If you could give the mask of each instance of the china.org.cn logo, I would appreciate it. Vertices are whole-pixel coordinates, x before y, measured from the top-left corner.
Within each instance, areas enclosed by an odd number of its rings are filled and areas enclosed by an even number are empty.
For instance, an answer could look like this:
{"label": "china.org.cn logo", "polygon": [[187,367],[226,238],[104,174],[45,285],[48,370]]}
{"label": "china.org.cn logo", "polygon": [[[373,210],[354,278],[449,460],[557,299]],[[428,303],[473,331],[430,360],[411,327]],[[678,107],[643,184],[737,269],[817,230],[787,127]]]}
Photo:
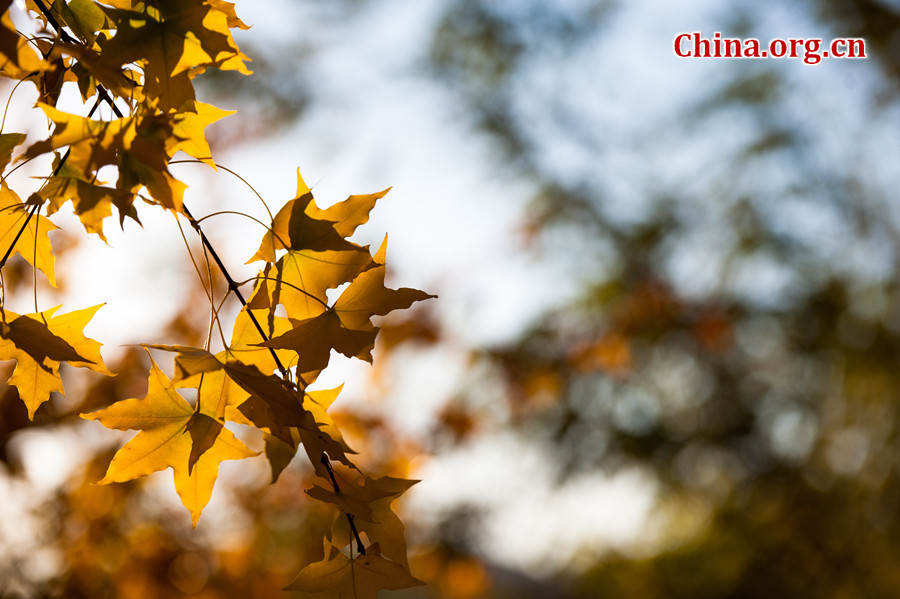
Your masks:
{"label": "china.org.cn logo", "polygon": [[735,38],[723,37],[720,32],[714,32],[712,38],[704,38],[701,32],[681,32],[674,36],[673,49],[675,55],[682,58],[746,59],[785,58],[801,59],[804,64],[813,65],[818,64],[824,59],[867,59],[865,38],[834,38],[827,43],[821,38],[775,38],[766,43],[762,42],[757,38]]}

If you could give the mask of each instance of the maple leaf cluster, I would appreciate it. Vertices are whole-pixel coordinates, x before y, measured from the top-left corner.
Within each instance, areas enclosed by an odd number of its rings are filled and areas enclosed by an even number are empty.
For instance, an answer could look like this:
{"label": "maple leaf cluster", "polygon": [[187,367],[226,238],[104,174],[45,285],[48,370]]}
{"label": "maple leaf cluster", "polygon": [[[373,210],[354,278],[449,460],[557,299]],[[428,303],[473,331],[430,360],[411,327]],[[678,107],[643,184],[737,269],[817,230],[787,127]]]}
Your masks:
{"label": "maple leaf cluster", "polygon": [[[216,168],[203,130],[231,112],[197,101],[193,79],[211,67],[251,74],[230,30],[248,27],[236,16],[233,4],[219,0],[114,0],[26,1],[26,12],[39,32],[30,38],[17,30],[10,15],[11,0],[0,0],[0,75],[36,84],[39,108],[53,125],[52,133],[15,154],[26,133],[0,133],[0,169],[51,154],[54,171],[25,202],[0,179],[0,249],[20,255],[55,285],[54,258],[48,233],[56,227],[48,218],[69,200],[87,232],[104,238],[103,223],[115,210],[121,226],[127,217],[140,223],[136,200],[168,210],[188,220],[217,262],[241,308],[224,348],[147,345],[173,354],[174,374],[170,379],[152,358],[146,397],[126,399],[82,416],[114,429],[139,431],[114,456],[101,483],[122,482],[172,467],[176,491],[196,524],[211,495],[221,462],[258,456],[233,433],[227,422],[261,430],[274,481],[302,446],[322,484],[307,491],[312,498],[336,506],[336,520],[321,561],[308,564],[289,587],[309,597],[375,597],[379,588],[394,589],[420,584],[409,572],[403,526],[390,504],[417,481],[363,475],[350,459],[353,454],[327,410],[341,389],[310,390],[334,352],[370,362],[379,328],[371,319],[433,296],[414,289],[385,287],[387,237],[375,253],[348,240],[387,191],[353,196],[326,209],[319,208],[298,170],[296,195],[274,217],[250,262],[263,262],[246,301],[183,200],[186,186],[167,169],[177,151]],[[57,308],[34,314],[18,315],[0,307],[0,359],[17,361],[8,383],[15,386],[31,417],[53,392],[64,392],[59,370],[62,363],[111,375],[102,361],[99,342],[85,337],[82,330],[100,306],[57,315]],[[84,102],[94,106],[86,117],[56,108],[63,84],[76,84]],[[116,113],[112,121],[93,118],[103,101]],[[100,170],[117,172],[114,183],[100,181]],[[334,302],[326,292],[343,286]]]}

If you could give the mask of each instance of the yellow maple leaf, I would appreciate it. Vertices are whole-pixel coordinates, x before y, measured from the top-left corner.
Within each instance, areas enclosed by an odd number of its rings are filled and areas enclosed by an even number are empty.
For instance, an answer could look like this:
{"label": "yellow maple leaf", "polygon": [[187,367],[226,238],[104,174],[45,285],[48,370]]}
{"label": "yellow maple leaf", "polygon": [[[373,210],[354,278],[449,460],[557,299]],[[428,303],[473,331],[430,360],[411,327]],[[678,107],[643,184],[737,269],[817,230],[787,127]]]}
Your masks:
{"label": "yellow maple leaf", "polygon": [[312,202],[306,209],[307,214],[314,218],[333,222],[335,230],[343,237],[348,237],[354,233],[356,228],[368,221],[370,211],[374,208],[376,202],[387,194],[391,189],[390,187],[372,194],[351,195],[346,200],[337,203],[325,209],[320,209]]}
{"label": "yellow maple leaf", "polygon": [[[215,415],[204,414],[205,418],[195,416],[195,410],[175,389],[168,377],[152,361],[147,395],[141,399],[125,399],[105,409],[81,415],[84,419],[99,420],[105,427],[124,430],[133,429],[141,431],[123,446],[113,458],[101,483],[122,482],[150,474],[168,467],[173,468],[175,488],[184,505],[190,511],[194,526],[208,502],[222,461],[256,456],[258,452],[251,451],[225,427],[209,426],[209,419],[215,420]],[[198,444],[202,446],[202,453],[194,447]]]}
{"label": "yellow maple leaf", "polygon": [[282,335],[273,338],[263,344],[267,347],[292,350],[298,353],[298,370],[302,373],[322,371],[329,362],[331,348],[349,357],[356,357],[371,362],[372,358],[371,351],[374,346],[377,330],[374,326],[366,330],[354,330],[343,327],[338,315],[332,311],[327,311],[315,317],[293,322],[293,328]]}
{"label": "yellow maple leaf", "polygon": [[7,383],[16,387],[19,395],[26,406],[29,418],[33,418],[35,412],[49,397],[52,392],[64,393],[59,371],[60,362],[65,361],[72,366],[83,367],[108,375],[112,374],[104,365],[100,351],[100,343],[85,336],[82,330],[102,305],[57,315],[58,306],[37,314],[18,315],[8,310],[3,311],[6,322],[0,324],[0,360],[16,359],[17,364]]}
{"label": "yellow maple leaf", "polygon": [[[52,286],[56,286],[54,270],[54,258],[48,232],[57,228],[50,220],[38,215],[28,218],[28,214],[32,207],[23,203],[20,199],[4,182],[0,182],[0,248],[12,248],[12,253],[17,253],[43,273]],[[27,219],[28,225],[22,230]],[[23,232],[16,238],[20,230]]]}
{"label": "yellow maple leaf", "polygon": [[233,8],[221,4],[215,5],[199,0],[160,0],[151,4],[144,4],[142,11],[135,7],[107,9],[106,13],[116,26],[115,35],[103,45],[103,53],[116,57],[121,65],[136,62],[144,67],[144,90],[147,95],[159,99],[161,109],[165,111],[179,107],[186,101],[195,99],[191,76],[211,66],[224,70],[235,70],[244,74],[252,73],[244,63],[248,58],[237,48],[228,27],[236,23]]}
{"label": "yellow maple leaf", "polygon": [[210,104],[195,102],[176,115],[173,122],[172,135],[166,139],[166,152],[170,157],[180,150],[205,163],[214,168],[216,163],[212,160],[210,146],[205,138],[204,130],[207,125],[233,114],[237,111],[224,110]]}
{"label": "yellow maple leaf", "polygon": [[[369,213],[377,201],[389,192],[390,188],[373,194],[361,195],[351,195],[348,199],[333,205],[323,210],[316,205],[310,189],[303,179],[299,169],[297,169],[297,189],[295,197],[284,205],[275,216],[269,231],[265,233],[257,251],[248,263],[258,260],[275,261],[275,251],[282,249],[308,250],[313,249],[353,249],[333,239],[329,227],[340,237],[350,237],[357,227],[368,221]],[[314,247],[301,229],[304,223],[308,227],[315,227],[319,237],[325,236],[327,242],[336,247]],[[296,243],[291,241],[291,219],[305,221],[301,223],[295,223]]]}
{"label": "yellow maple leaf", "polygon": [[[107,121],[97,120],[63,112],[50,105],[38,104],[55,126],[49,138],[33,143],[23,154],[22,159],[28,159],[67,146],[70,153],[65,166],[70,176],[85,181],[94,181],[100,168],[109,165],[116,165],[119,171],[116,189],[127,196],[113,196],[109,201],[115,200],[120,213],[120,222],[126,215],[137,219],[131,203],[142,186],[146,186],[155,202],[167,208],[180,211],[185,185],[171,176],[166,167],[169,157],[166,152],[166,139],[172,135],[172,116],[153,114],[145,110],[136,115]],[[84,226],[96,228],[93,213]]]}
{"label": "yellow maple leaf", "polygon": [[32,359],[28,359],[20,355],[15,368],[7,383],[15,387],[27,410],[29,419],[33,419],[36,409],[48,400],[52,392],[64,393],[64,389],[57,365],[50,366],[44,365]]}
{"label": "yellow maple leaf", "polygon": [[[356,514],[355,525],[359,532],[365,532],[370,543],[378,543],[384,556],[405,566],[408,565],[407,548],[405,537],[405,528],[402,521],[391,508],[391,504],[410,488],[419,481],[415,480],[390,477],[384,477],[373,479],[366,477],[363,486],[342,484],[340,488],[342,494],[353,494],[358,490],[362,490],[361,497],[371,515],[367,518],[363,513],[345,511]],[[331,538],[338,544],[351,542],[351,533],[344,518],[335,519]],[[340,496],[324,490],[319,490],[322,496],[315,498],[338,505],[336,499]]]}
{"label": "yellow maple leaf", "polygon": [[[146,187],[154,201],[165,208],[181,212],[186,185],[172,176],[166,167],[174,152],[181,151],[212,165],[209,147],[204,135],[204,127],[231,113],[210,105],[192,102],[183,104],[181,112],[169,114],[157,113],[152,105],[145,106],[134,115],[107,121],[98,120],[64,112],[46,104],[38,104],[55,126],[51,135],[27,148],[21,159],[28,159],[68,146],[69,156],[63,168],[48,183],[39,195],[52,201],[52,210],[68,199],[72,199],[77,213],[88,230],[102,235],[101,219],[110,213],[110,204],[118,209],[121,223],[126,216],[138,220],[133,202],[141,186]],[[109,165],[119,168],[115,190],[104,187],[96,182],[98,170]]]}
{"label": "yellow maple leaf", "polygon": [[74,211],[88,232],[96,234],[105,242],[106,238],[103,231],[103,220],[112,214],[112,205],[118,209],[120,224],[124,222],[125,217],[129,217],[139,223],[137,213],[133,205],[135,194],[129,191],[108,187],[88,181],[85,177],[69,164],[64,164],[57,174],[48,179],[46,184],[37,192],[40,197],[48,200],[48,215],[52,215],[59,210],[66,201],[72,201]]}
{"label": "yellow maple leaf", "polygon": [[326,291],[351,280],[364,269],[373,265],[372,259],[367,247],[349,251],[332,251],[290,250],[276,262],[270,274],[261,273],[260,289],[253,296],[254,306],[267,308],[279,304],[284,305],[287,316],[296,320],[314,317],[327,310],[327,300]]}
{"label": "yellow maple leaf", "polygon": [[118,153],[129,148],[137,133],[137,120],[134,116],[105,121],[88,118],[61,111],[47,104],[37,103],[54,125],[54,129],[49,138],[32,144],[23,155],[22,159],[32,158],[65,146],[69,146],[70,154],[68,164],[73,165],[86,174],[93,174],[104,165],[116,164]]}
{"label": "yellow maple leaf", "polygon": [[9,13],[9,9],[12,4],[12,0],[0,0],[0,48],[0,74],[15,79],[24,79],[28,74],[44,70],[50,66],[44,62],[24,37],[17,32]]}
{"label": "yellow maple leaf", "polygon": [[412,576],[404,565],[391,561],[383,557],[377,544],[367,548],[366,553],[351,559],[330,543],[325,541],[325,557],[320,561],[309,564],[301,570],[297,577],[285,589],[299,592],[298,597],[306,599],[377,599],[378,591],[382,589],[394,590],[425,584]]}
{"label": "yellow maple leaf", "polygon": [[344,327],[355,330],[367,330],[371,328],[371,316],[384,315],[394,310],[407,308],[414,302],[438,297],[419,290],[408,288],[393,289],[385,287],[384,283],[386,272],[385,259],[387,239],[386,237],[374,259],[377,265],[359,274],[343,292],[336,301],[333,307]]}

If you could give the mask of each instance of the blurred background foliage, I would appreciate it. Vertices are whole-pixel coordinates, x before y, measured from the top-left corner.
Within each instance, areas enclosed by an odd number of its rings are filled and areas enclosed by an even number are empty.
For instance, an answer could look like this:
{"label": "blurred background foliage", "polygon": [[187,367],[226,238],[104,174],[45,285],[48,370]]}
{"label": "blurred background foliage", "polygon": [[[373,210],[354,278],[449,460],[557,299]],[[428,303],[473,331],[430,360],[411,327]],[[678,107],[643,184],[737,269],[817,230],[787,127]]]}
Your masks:
{"label": "blurred background foliage", "polygon": [[[444,0],[435,3],[407,72],[446,91],[457,117],[452,124],[490,147],[491,168],[521,183],[513,193],[527,196],[513,243],[524,253],[568,273],[574,290],[503,341],[466,348],[468,369],[434,417],[427,435],[404,435],[386,417],[341,413],[336,418],[370,472],[413,477],[424,454],[435,460],[486,439],[514,437],[546,458],[555,488],[591,474],[639,473],[652,490],[653,506],[645,524],[626,542],[588,544],[546,568],[527,569],[494,553],[484,541],[486,514],[477,502],[460,501],[430,519],[405,514],[413,543],[412,570],[430,587],[382,595],[460,599],[483,597],[894,597],[900,587],[900,432],[898,422],[900,375],[900,206],[897,202],[900,108],[900,6],[887,0],[697,3],[663,9],[653,2]],[[196,532],[151,497],[154,482],[94,487],[115,444],[96,443],[85,465],[33,510],[33,538],[19,545],[9,532],[0,564],[4,596],[69,597],[271,597],[315,552],[334,515],[303,499],[312,473],[297,466],[268,488],[266,473],[230,486],[239,534]],[[219,147],[232,147],[284,128],[286,118],[302,121],[335,91],[306,66],[334,48],[305,33],[299,18],[294,39],[242,41],[257,74],[248,84],[221,72],[208,78],[206,92],[217,104],[240,107],[243,127],[222,132]],[[870,59],[806,66],[797,61],[710,61],[674,68],[670,42],[677,32],[703,29],[739,36],[865,37]],[[0,450],[7,493],[15,493],[23,467],[15,450],[17,434],[72,425],[80,412],[140,394],[146,359],[136,350],[120,356],[115,379],[86,382],[84,394],[46,406],[30,426],[12,388],[0,397]],[[456,341],[439,303],[404,320],[387,320],[376,364]],[[347,1],[309,4],[339,36],[375,12],[401,24],[402,2]],[[198,341],[207,316],[188,310],[169,323],[169,343]],[[600,507],[589,493],[567,517],[577,523]],[[27,271],[11,262],[6,284],[29,286]],[[515,525],[527,536],[541,514],[528,510]],[[376,370],[372,384],[391,392]]]}

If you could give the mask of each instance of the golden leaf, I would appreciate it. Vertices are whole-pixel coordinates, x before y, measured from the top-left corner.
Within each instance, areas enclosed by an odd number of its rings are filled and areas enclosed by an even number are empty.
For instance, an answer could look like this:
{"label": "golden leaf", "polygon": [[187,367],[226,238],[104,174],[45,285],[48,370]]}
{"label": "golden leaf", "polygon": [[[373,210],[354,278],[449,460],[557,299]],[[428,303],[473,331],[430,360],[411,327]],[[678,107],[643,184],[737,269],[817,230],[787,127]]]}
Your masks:
{"label": "golden leaf", "polygon": [[27,135],[23,133],[4,133],[0,135],[0,171],[2,171],[8,164],[11,158],[13,149],[24,141]]}
{"label": "golden leaf", "polygon": [[[138,219],[133,207],[134,199],[141,186],[146,187],[155,202],[168,209],[181,211],[185,184],[173,177],[166,167],[173,153],[180,150],[206,162],[210,162],[210,150],[204,136],[204,127],[230,113],[207,104],[189,102],[182,106],[183,111],[176,114],[155,113],[151,107],[145,107],[132,116],[107,121],[97,120],[63,112],[49,105],[38,104],[55,126],[53,132],[47,139],[32,144],[21,157],[27,159],[67,146],[70,153],[65,166],[57,176],[76,180],[74,182],[57,179],[54,187],[42,193],[43,197],[53,197],[62,193],[63,200],[77,197],[86,203],[78,215],[92,213],[84,225],[95,232],[99,215],[111,203],[119,209],[120,222],[127,216]],[[108,164],[119,168],[115,193],[95,183],[97,171]],[[106,204],[96,212],[90,212],[102,203]]]}
{"label": "golden leaf", "polygon": [[[287,202],[274,217],[270,230],[265,233],[257,251],[248,263],[258,260],[275,261],[275,252],[280,249],[313,250],[359,250],[358,246],[350,245],[336,239],[333,233],[340,237],[348,237],[362,224],[368,221],[369,213],[378,199],[386,195],[390,188],[374,194],[362,195],[355,195],[324,210],[318,208],[313,198],[312,193],[297,168],[297,189],[295,198]],[[291,233],[293,220],[294,239]]]}
{"label": "golden leaf", "polygon": [[135,193],[88,182],[85,177],[69,164],[64,164],[57,174],[49,178],[46,185],[38,192],[40,197],[48,200],[48,215],[52,215],[61,208],[66,201],[71,200],[75,212],[87,232],[97,234],[103,241],[107,241],[103,231],[103,220],[110,215],[112,205],[118,209],[120,225],[127,216],[140,223],[133,205]]}
{"label": "golden leaf", "polygon": [[[17,253],[43,273],[52,286],[56,286],[54,270],[54,258],[48,232],[57,228],[50,220],[36,214],[29,219],[28,214],[32,207],[23,203],[17,195],[4,183],[0,183],[0,248],[12,248],[12,253]],[[21,229],[22,233],[15,239]],[[27,226],[22,230],[27,220]]]}
{"label": "golden leaf", "polygon": [[[131,480],[169,467],[173,468],[175,488],[184,505],[191,513],[194,526],[209,501],[221,461],[251,457],[259,454],[250,450],[226,428],[211,426],[206,418],[194,418],[195,411],[187,401],[176,391],[168,377],[152,362],[147,395],[141,399],[128,399],[120,401],[105,409],[81,415],[87,419],[98,420],[106,427],[124,430],[133,429],[141,431],[116,453],[101,484]],[[193,448],[198,441],[203,451]]]}
{"label": "golden leaf", "polygon": [[358,330],[366,330],[372,327],[370,317],[377,315],[384,315],[396,309],[408,308],[414,302],[438,297],[419,290],[409,288],[391,289],[384,286],[386,270],[384,263],[387,243],[386,238],[374,259],[378,265],[359,274],[344,291],[334,304],[334,310],[346,328]]}
{"label": "golden leaf", "polygon": [[373,327],[366,331],[354,330],[343,327],[340,319],[334,311],[327,311],[315,317],[294,322],[294,327],[289,331],[262,344],[268,347],[293,350],[298,353],[298,368],[301,373],[320,371],[326,367],[329,361],[331,348],[349,357],[355,357],[371,362],[372,358],[371,352],[374,346],[377,329]]}
{"label": "golden leaf", "polygon": [[52,391],[63,393],[62,381],[59,376],[60,361],[67,361],[71,366],[83,367],[108,375],[112,374],[104,365],[100,351],[100,343],[85,336],[82,330],[101,306],[93,307],[57,315],[58,306],[38,314],[18,315],[8,310],[3,311],[7,322],[0,324],[0,360],[16,359],[17,365],[7,384],[15,386],[28,411],[29,418],[33,418],[35,411],[48,400]]}
{"label": "golden leaf", "polygon": [[406,567],[383,557],[377,544],[368,547],[365,555],[359,555],[352,560],[331,544],[326,542],[324,560],[312,563],[303,568],[295,579],[285,589],[299,592],[298,597],[305,599],[377,599],[378,591],[382,589],[395,590],[425,584],[412,576]]}
{"label": "golden leaf", "polygon": [[116,57],[121,65],[136,62],[142,64],[144,71],[144,93],[158,99],[163,112],[178,107],[195,97],[191,77],[192,72],[200,72],[207,67],[214,66],[223,70],[235,70],[244,74],[251,73],[244,63],[248,59],[236,46],[229,30],[229,23],[235,23],[233,8],[219,5],[224,11],[211,4],[198,0],[161,0],[145,6],[145,10],[118,8],[106,10],[107,15],[116,25],[115,35],[101,47],[104,53]]}
{"label": "golden leaf", "polygon": [[171,136],[166,139],[166,152],[170,157],[180,150],[214,168],[215,164],[211,156],[211,151],[204,133],[205,127],[219,120],[236,112],[221,109],[210,104],[195,102],[191,105],[183,107],[182,111],[175,116]]}
{"label": "golden leaf", "polygon": [[0,12],[2,16],[0,20],[0,74],[15,79],[23,79],[30,74],[48,68],[47,63],[41,59],[24,37],[17,32],[9,13],[9,9],[12,4],[12,0],[0,0]]}
{"label": "golden leaf", "polygon": [[323,210],[318,208],[313,202],[305,209],[312,218],[334,222],[334,227],[338,234],[344,237],[348,237],[353,234],[356,228],[368,221],[370,211],[374,208],[377,200],[383,197],[390,191],[390,187],[379,192],[361,195],[351,195],[345,200],[335,204]]}
{"label": "golden leaf", "polygon": [[259,307],[270,307],[280,303],[284,306],[288,316],[296,320],[317,316],[327,308],[327,300],[326,291],[353,279],[359,272],[372,265],[372,260],[367,247],[349,251],[332,251],[290,250],[276,262],[271,280],[267,278],[262,280],[261,291],[254,295]]}

